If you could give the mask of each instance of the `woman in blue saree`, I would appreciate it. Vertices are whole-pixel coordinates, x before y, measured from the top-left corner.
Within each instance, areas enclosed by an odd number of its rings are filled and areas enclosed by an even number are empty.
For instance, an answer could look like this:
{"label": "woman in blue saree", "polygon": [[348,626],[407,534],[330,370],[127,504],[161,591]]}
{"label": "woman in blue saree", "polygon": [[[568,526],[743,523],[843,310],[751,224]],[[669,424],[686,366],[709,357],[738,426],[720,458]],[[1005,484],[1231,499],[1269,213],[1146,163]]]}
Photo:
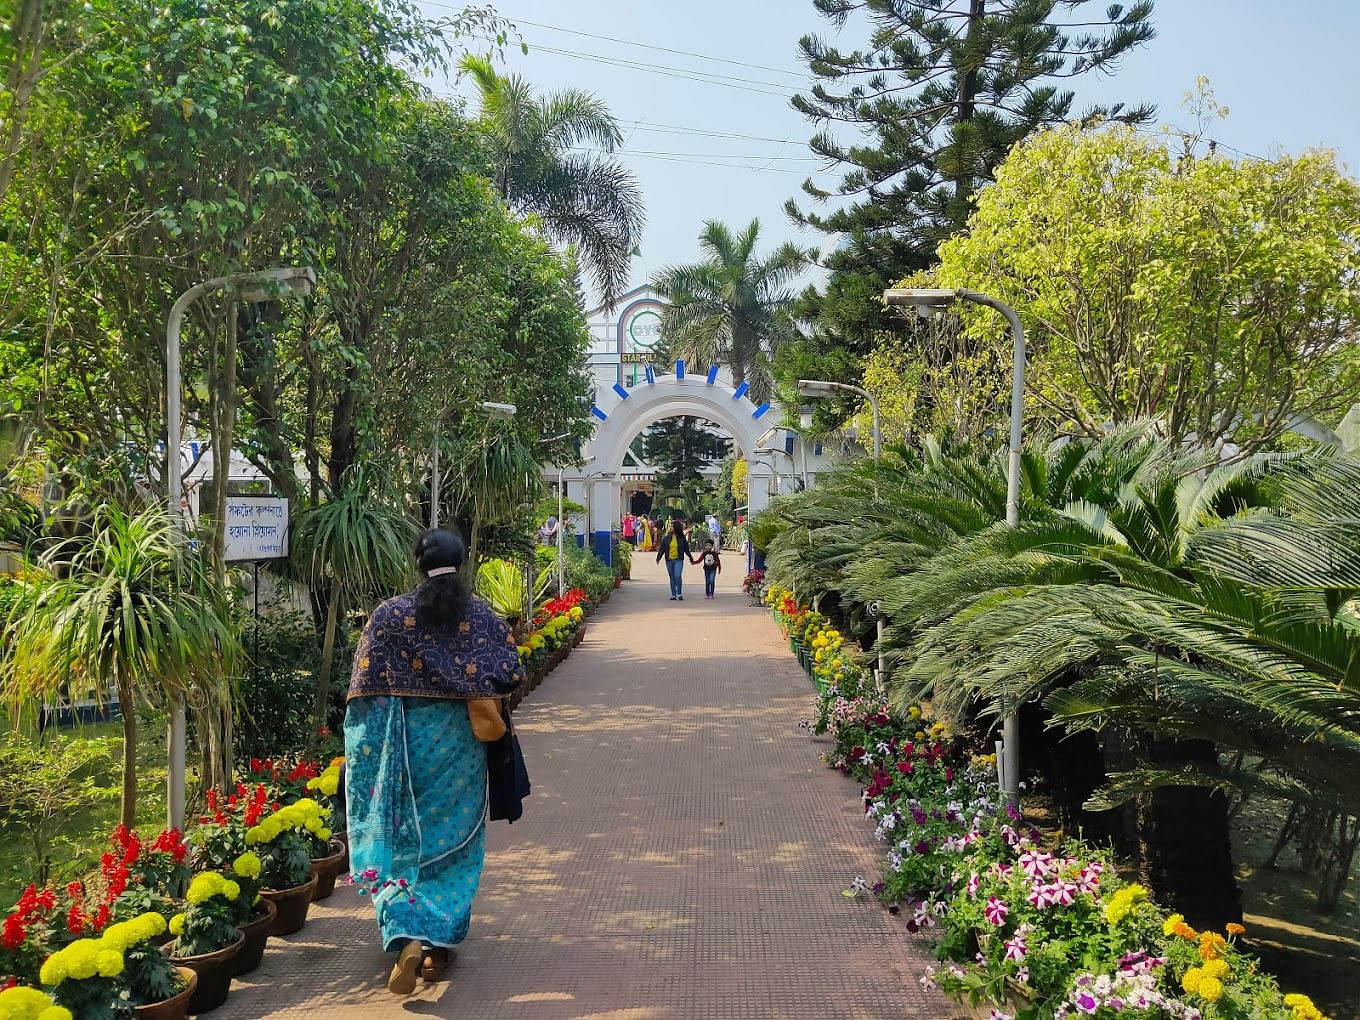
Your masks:
{"label": "woman in blue saree", "polygon": [[372,614],[356,649],[345,723],[347,821],[353,874],[371,891],[385,950],[399,954],[387,986],[396,994],[411,994],[420,975],[432,982],[447,968],[451,949],[466,937],[483,863],[487,802],[487,742],[504,734],[499,702],[522,678],[516,646],[509,630],[482,601],[472,596],[458,573],[466,555],[462,540],[447,531],[431,531],[420,537],[415,556],[425,580],[415,591],[384,602]]}

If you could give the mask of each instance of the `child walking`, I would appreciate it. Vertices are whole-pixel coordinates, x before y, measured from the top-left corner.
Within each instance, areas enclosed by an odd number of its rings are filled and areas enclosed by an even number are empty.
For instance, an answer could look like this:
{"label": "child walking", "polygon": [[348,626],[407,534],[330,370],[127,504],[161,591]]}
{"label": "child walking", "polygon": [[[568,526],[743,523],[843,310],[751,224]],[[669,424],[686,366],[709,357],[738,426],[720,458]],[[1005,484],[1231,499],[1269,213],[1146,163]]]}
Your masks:
{"label": "child walking", "polygon": [[720,554],[715,545],[714,539],[705,539],[703,546],[703,551],[699,557],[690,561],[695,564],[702,562],[705,582],[705,599],[715,599],[716,576],[721,572],[721,565]]}

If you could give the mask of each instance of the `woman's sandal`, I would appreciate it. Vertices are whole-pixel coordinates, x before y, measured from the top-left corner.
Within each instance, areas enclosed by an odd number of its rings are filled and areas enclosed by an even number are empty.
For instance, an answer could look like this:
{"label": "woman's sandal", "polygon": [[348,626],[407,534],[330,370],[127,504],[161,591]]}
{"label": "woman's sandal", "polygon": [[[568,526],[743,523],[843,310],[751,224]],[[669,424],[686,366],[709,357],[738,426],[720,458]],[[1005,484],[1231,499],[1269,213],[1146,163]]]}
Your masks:
{"label": "woman's sandal", "polygon": [[434,983],[441,979],[451,963],[452,954],[448,949],[440,947],[433,947],[425,951],[420,970],[421,975],[426,983]]}
{"label": "woman's sandal", "polygon": [[417,976],[422,966],[424,950],[420,942],[413,940],[407,942],[402,948],[389,976],[388,989],[391,993],[404,996],[413,993],[417,984]]}

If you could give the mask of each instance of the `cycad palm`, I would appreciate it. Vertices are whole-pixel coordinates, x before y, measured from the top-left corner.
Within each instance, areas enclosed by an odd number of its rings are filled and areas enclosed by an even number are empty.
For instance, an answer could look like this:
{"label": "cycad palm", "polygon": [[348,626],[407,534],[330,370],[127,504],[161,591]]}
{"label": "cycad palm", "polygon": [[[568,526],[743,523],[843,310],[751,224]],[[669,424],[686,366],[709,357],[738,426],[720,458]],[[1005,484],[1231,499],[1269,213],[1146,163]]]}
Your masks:
{"label": "cycad palm", "polygon": [[472,78],[479,92],[483,124],[493,145],[494,183],[510,206],[520,213],[536,215],[547,234],[559,243],[575,247],[585,268],[593,277],[605,304],[610,304],[628,286],[631,261],[644,220],[642,197],[632,173],[609,156],[624,140],[617,122],[603,102],[590,93],[570,88],[538,98],[522,76],[499,74],[488,59],[467,55],[460,68]]}
{"label": "cycad palm", "polygon": [[698,239],[705,259],[697,263],[667,267],[653,281],[654,288],[670,302],[662,322],[662,339],[668,353],[698,365],[727,364],[736,383],[748,382],[753,398],[767,400],[773,388],[773,360],[776,352],[797,337],[789,312],[794,296],[790,286],[808,263],[808,253],[787,242],[763,259],[754,254],[759,235],[759,220],[752,220],[746,229],[735,236],[724,223],[708,221]]}

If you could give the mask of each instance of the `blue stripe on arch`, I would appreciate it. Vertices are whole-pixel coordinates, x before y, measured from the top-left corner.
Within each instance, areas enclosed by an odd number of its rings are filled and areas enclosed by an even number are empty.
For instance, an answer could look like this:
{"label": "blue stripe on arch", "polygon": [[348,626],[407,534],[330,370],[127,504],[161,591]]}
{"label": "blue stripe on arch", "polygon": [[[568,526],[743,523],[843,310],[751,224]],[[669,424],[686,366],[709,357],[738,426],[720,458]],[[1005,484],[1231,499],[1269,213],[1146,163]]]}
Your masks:
{"label": "blue stripe on arch", "polygon": [[646,383],[649,385],[655,385],[655,375],[653,366],[647,365],[645,368],[645,373]]}
{"label": "blue stripe on arch", "polygon": [[733,399],[739,399],[747,393],[749,389],[749,383],[744,381],[736,387],[733,393]]}
{"label": "blue stripe on arch", "polygon": [[613,386],[614,392],[618,394],[621,399],[628,400],[630,395],[628,390],[617,381]]}
{"label": "blue stripe on arch", "polygon": [[707,385],[714,385],[716,382],[719,369],[718,365],[714,364],[709,367],[706,379]]}
{"label": "blue stripe on arch", "polygon": [[592,405],[591,412],[596,418],[602,422],[607,421],[608,415],[596,405]]}
{"label": "blue stripe on arch", "polygon": [[684,359],[680,359],[675,362],[676,372],[676,379],[681,380],[685,379],[685,369],[686,367]]}
{"label": "blue stripe on arch", "polygon": [[752,415],[753,419],[758,420],[770,409],[770,404],[768,401],[760,404],[754,411]]}

